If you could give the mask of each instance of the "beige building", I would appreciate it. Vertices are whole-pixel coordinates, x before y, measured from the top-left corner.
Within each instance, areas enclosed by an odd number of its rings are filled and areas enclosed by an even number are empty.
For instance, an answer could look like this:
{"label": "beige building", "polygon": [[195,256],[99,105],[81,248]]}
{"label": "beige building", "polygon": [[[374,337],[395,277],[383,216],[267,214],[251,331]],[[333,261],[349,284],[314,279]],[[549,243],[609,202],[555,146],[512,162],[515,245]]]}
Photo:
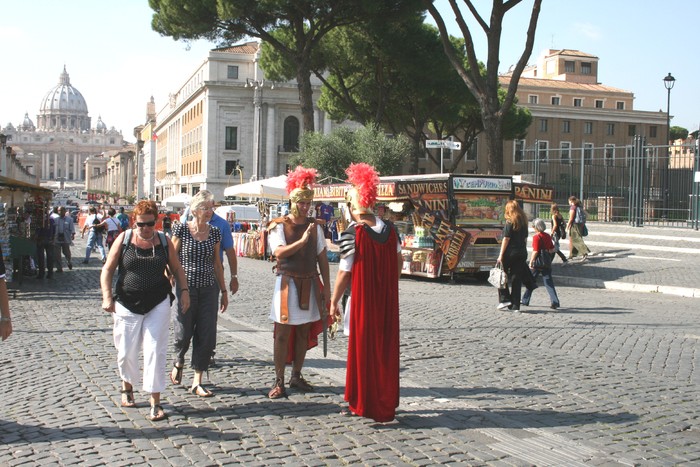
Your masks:
{"label": "beige building", "polygon": [[[298,149],[302,118],[296,81],[279,83],[268,81],[258,65],[260,51],[259,42],[250,42],[230,47],[211,50],[201,66],[192,72],[180,89],[170,95],[169,103],[156,114],[155,127],[139,136],[144,143],[143,156],[149,141],[155,141],[155,176],[154,189],[157,199],[161,200],[181,192],[193,194],[202,189],[212,190],[217,199],[222,199],[225,187],[247,181],[275,176],[286,173],[289,160]],[[320,109],[314,108],[316,130],[328,133],[337,125],[330,121]],[[314,102],[320,96],[320,82],[314,82]]]}
{"label": "beige building", "polygon": [[86,182],[86,190],[111,195],[111,201],[128,198],[136,195],[136,149],[132,144],[120,150],[107,151],[101,154],[87,157],[85,165],[88,176]]}
{"label": "beige building", "polygon": [[100,117],[94,127],[92,127],[85,98],[71,83],[65,67],[60,75],[58,84],[50,89],[41,100],[36,127],[27,113],[20,124],[16,126],[9,123],[2,129],[24,167],[44,183],[59,181],[85,181],[84,163],[89,156],[111,150],[120,149],[123,144],[122,134],[113,127],[109,130]]}
{"label": "beige building", "polygon": [[[587,162],[606,160],[610,163],[626,158],[635,135],[644,136],[648,145],[663,145],[666,132],[666,112],[634,110],[634,96],[632,92],[601,84],[598,80],[598,57],[579,51],[565,50],[548,50],[539,57],[536,65],[526,68],[520,80],[516,94],[519,105],[527,107],[532,115],[532,122],[523,139],[504,142],[504,174],[522,174],[528,171],[524,160],[538,156],[545,172],[547,163],[570,164],[583,159]],[[487,168],[486,145],[477,142],[477,148],[472,150],[473,156],[460,164],[456,171],[469,171],[485,172]],[[500,77],[501,85],[507,87],[511,78],[507,74]],[[452,167],[447,160],[446,167]]]}

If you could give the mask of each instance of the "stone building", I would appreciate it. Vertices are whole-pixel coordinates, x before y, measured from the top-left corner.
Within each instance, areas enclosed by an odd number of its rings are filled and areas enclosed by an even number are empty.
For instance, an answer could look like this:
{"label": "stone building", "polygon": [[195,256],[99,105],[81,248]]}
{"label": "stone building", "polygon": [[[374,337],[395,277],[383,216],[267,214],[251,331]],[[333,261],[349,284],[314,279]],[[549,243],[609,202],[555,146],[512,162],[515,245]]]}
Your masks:
{"label": "stone building", "polygon": [[50,89],[41,100],[35,126],[27,112],[22,122],[15,126],[9,122],[1,132],[6,135],[23,166],[43,182],[59,181],[85,181],[84,163],[89,156],[107,151],[120,149],[124,141],[121,133],[113,127],[109,129],[99,116],[93,128],[85,98],[71,83],[65,67],[60,75],[58,84]]}
{"label": "stone building", "polygon": [[[504,141],[504,174],[525,174],[531,170],[524,161],[539,158],[541,165],[541,175],[547,173],[548,165],[567,165],[583,159],[587,162],[624,160],[635,135],[645,136],[648,145],[665,145],[666,123],[666,112],[634,110],[634,93],[602,84],[598,79],[598,57],[575,50],[546,50],[538,59],[536,64],[525,69],[520,80],[516,94],[520,106],[528,107],[532,115],[532,122],[523,139]],[[486,143],[481,144],[480,137],[466,159],[455,170],[459,172],[485,172],[488,168]],[[510,74],[500,76],[501,87],[507,87],[510,81]],[[427,171],[434,171],[434,164],[424,161]],[[444,163],[447,169],[452,167],[449,160]],[[551,180],[541,179],[544,184]]]}
{"label": "stone building", "polygon": [[[266,178],[286,173],[290,157],[298,150],[302,118],[296,81],[278,83],[267,80],[258,65],[261,45],[257,42],[250,42],[211,50],[201,66],[191,73],[180,89],[170,95],[169,102],[157,113],[155,127],[149,128],[146,124],[139,139],[145,147],[139,157],[153,157],[153,148],[147,148],[148,142],[155,142],[155,198],[160,200],[181,192],[194,194],[201,189],[211,190],[218,199],[222,199],[225,187],[239,183],[242,172],[244,181]],[[336,125],[320,109],[314,108],[316,130],[329,134]],[[320,82],[313,83],[315,103],[320,95]]]}

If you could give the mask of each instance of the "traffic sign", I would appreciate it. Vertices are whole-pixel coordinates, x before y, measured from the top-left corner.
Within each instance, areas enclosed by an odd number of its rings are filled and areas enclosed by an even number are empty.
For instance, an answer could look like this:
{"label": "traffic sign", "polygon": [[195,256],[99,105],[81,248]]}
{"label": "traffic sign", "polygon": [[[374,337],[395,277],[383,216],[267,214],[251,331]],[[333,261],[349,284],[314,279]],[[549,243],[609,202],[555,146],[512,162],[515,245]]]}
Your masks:
{"label": "traffic sign", "polygon": [[452,150],[460,150],[461,148],[461,142],[449,141],[450,140],[446,141],[445,140],[446,145],[445,147]]}
{"label": "traffic sign", "polygon": [[426,140],[426,144],[425,146],[427,149],[432,148],[444,148],[445,146],[445,140]]}

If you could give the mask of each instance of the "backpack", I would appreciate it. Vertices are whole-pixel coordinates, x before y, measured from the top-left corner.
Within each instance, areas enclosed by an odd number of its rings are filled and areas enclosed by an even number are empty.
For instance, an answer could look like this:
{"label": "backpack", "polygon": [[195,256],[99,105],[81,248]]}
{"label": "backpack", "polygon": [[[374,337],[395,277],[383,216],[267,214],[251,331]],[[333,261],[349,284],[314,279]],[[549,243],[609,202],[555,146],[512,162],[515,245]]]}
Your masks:
{"label": "backpack", "polygon": [[120,213],[117,217],[119,218],[121,229],[124,231],[128,229],[129,227],[129,216],[123,213]]}
{"label": "backpack", "polygon": [[101,224],[102,221],[95,215],[92,222],[93,226],[93,231],[100,234],[104,232],[104,228],[103,226],[99,226],[99,228],[97,225]]}
{"label": "backpack", "polygon": [[116,220],[112,218],[108,218],[108,222],[110,219],[111,221],[117,228],[117,230],[110,230],[108,229],[106,237],[106,243],[109,248],[111,248],[113,243],[114,242],[121,231],[122,230],[119,224]]}

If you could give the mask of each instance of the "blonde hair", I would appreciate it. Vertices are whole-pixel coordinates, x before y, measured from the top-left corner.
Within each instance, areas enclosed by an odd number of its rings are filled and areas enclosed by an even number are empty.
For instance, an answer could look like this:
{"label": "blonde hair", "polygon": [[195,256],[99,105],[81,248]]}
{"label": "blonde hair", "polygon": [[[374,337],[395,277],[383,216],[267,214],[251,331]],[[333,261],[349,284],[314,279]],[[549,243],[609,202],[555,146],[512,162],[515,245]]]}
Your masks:
{"label": "blonde hair", "polygon": [[202,190],[193,196],[190,206],[190,211],[196,210],[202,205],[206,203],[214,201],[214,195],[210,191],[206,190]]}
{"label": "blonde hair", "polygon": [[518,230],[522,227],[527,227],[527,217],[517,201],[515,200],[511,200],[506,203],[504,216],[506,220],[512,224],[514,230]]}

